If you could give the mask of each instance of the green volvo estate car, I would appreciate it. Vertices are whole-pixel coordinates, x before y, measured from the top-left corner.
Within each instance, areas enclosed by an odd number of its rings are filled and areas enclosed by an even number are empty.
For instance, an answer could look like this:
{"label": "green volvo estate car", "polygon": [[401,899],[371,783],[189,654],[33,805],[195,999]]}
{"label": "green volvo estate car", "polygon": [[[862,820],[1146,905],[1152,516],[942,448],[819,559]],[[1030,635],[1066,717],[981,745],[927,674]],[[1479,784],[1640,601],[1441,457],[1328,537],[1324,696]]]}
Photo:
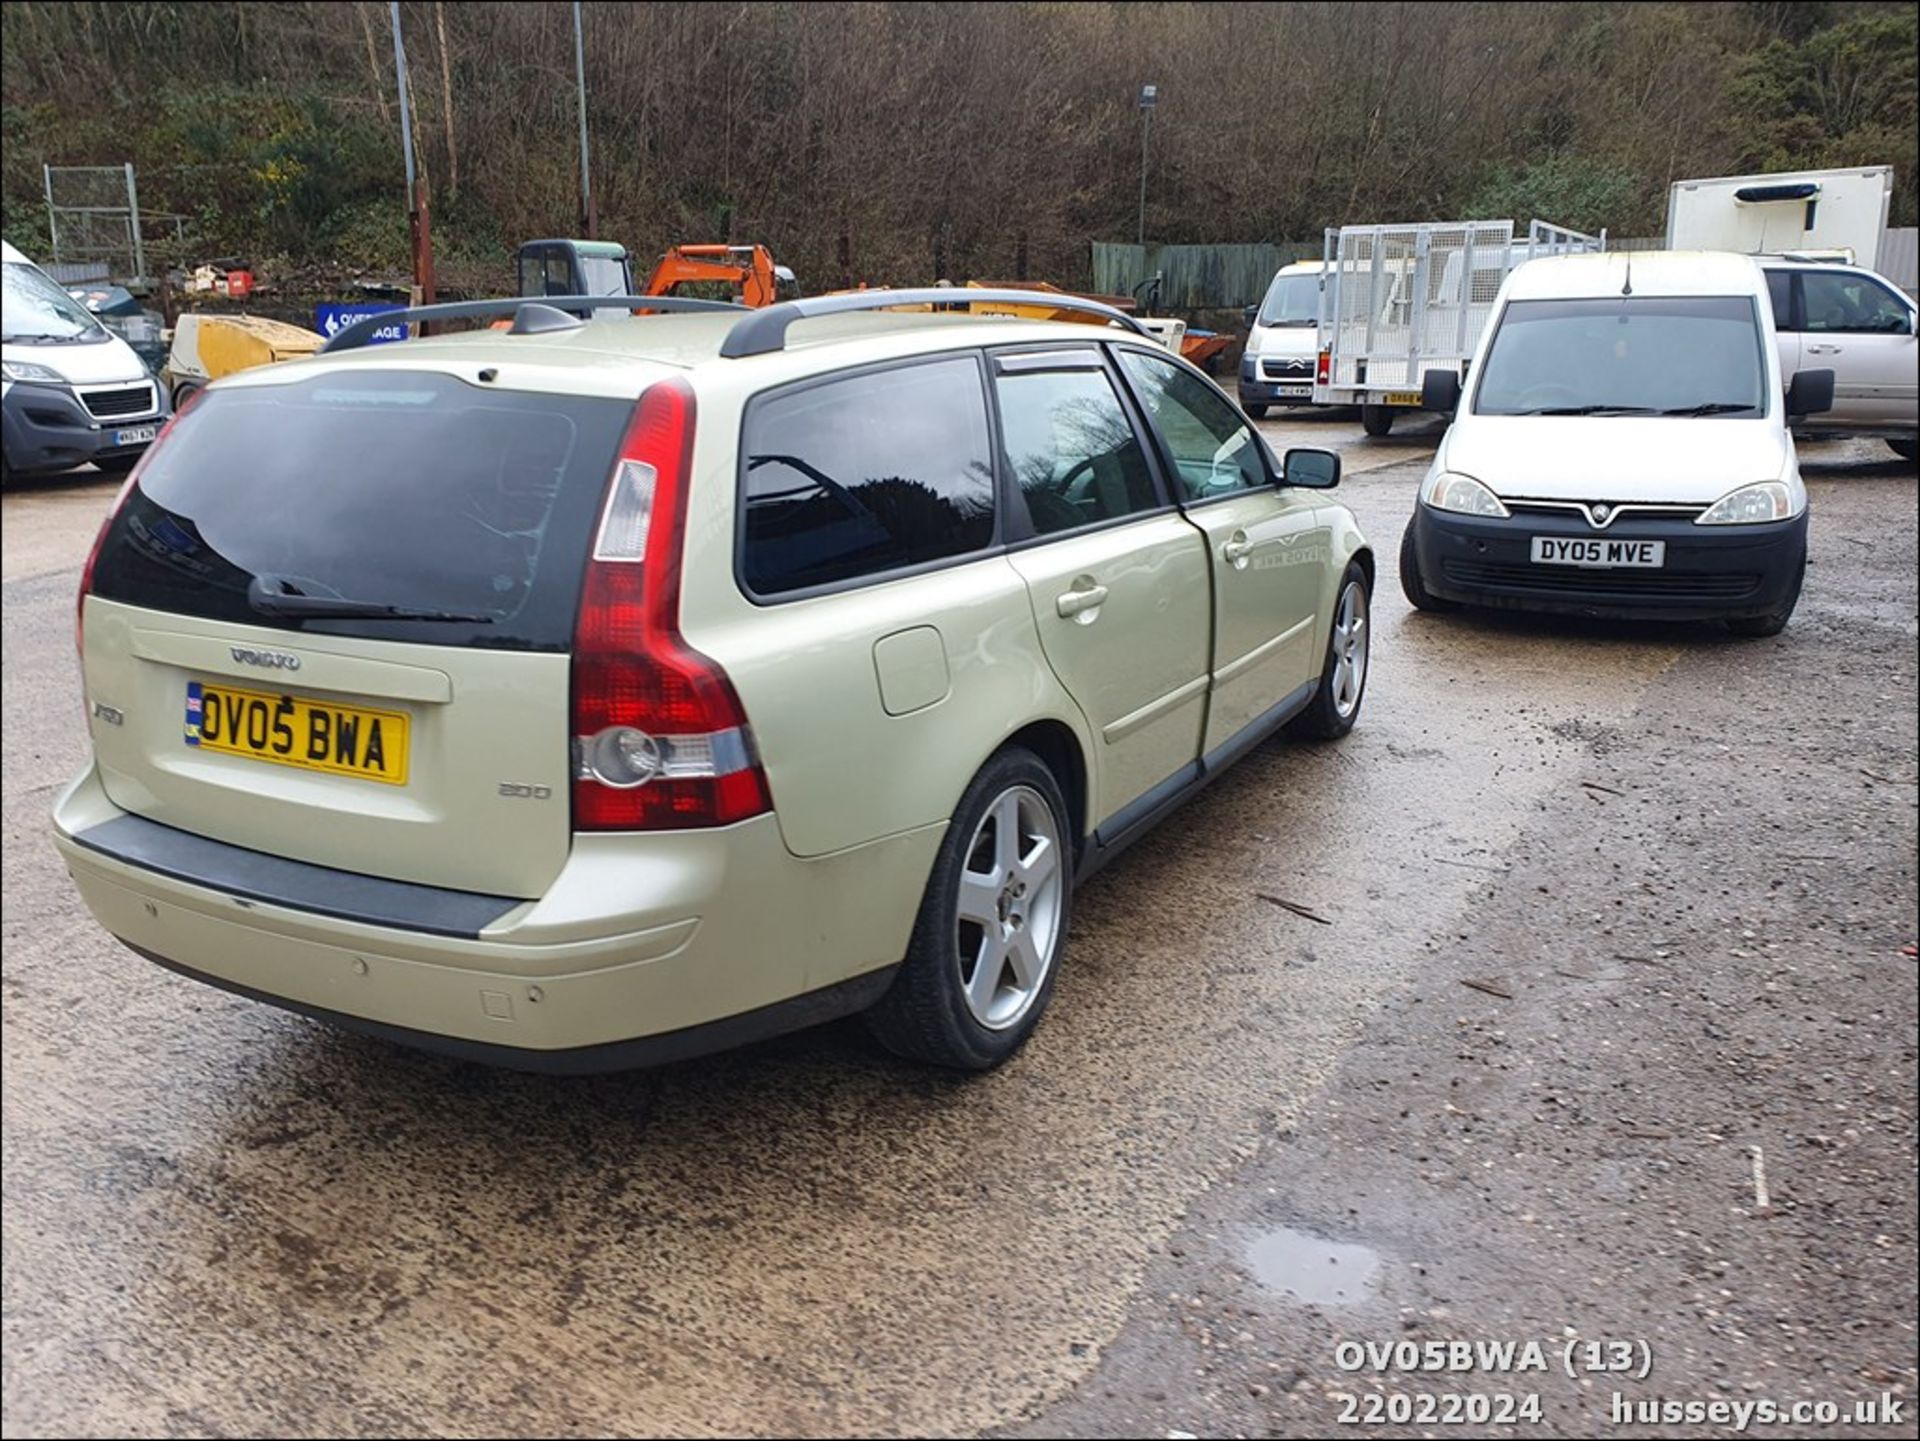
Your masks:
{"label": "green volvo estate car", "polygon": [[182,974],[341,1025],[439,1051],[540,1071],[603,1071],[686,1056],[858,1011],[892,1051],[938,1065],[980,1070],[1006,1059],[1034,1029],[1060,974],[1075,885],[1271,732],[1334,738],[1353,726],[1366,686],[1373,557],[1348,510],[1329,501],[1338,458],[1306,449],[1276,460],[1221,390],[1121,315],[1078,301],[1101,326],[952,313],[952,290],[824,296],[751,311],[707,302],[568,298],[431,308],[404,319],[515,316],[514,325],[367,348],[355,328],[314,359],[248,371],[210,387],[167,427],[121,495],[86,564],[77,621],[93,759],[56,802],[56,839],[86,905],[128,947]]}

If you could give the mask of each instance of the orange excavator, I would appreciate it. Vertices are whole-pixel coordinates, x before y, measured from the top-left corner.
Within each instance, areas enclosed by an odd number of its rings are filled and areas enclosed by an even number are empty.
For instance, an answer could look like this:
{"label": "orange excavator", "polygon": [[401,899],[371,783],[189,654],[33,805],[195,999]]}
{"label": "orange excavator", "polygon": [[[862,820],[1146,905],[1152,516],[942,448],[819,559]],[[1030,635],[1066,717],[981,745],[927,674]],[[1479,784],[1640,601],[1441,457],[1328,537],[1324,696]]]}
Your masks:
{"label": "orange excavator", "polygon": [[776,263],[769,249],[761,245],[690,244],[672,247],[659,259],[639,295],[673,295],[683,286],[710,284],[729,286],[733,298],[747,307],[769,306],[780,298],[783,285],[790,289],[795,283],[792,270]]}
{"label": "orange excavator", "polygon": [[578,240],[542,240],[523,243],[516,258],[521,296],[609,295],[671,296],[685,286],[706,285],[727,287],[734,301],[750,307],[770,306],[795,284],[792,270],[775,262],[770,249],[761,245],[692,244],[672,247],[660,258],[640,289],[634,286],[631,261],[624,247],[616,243]]}

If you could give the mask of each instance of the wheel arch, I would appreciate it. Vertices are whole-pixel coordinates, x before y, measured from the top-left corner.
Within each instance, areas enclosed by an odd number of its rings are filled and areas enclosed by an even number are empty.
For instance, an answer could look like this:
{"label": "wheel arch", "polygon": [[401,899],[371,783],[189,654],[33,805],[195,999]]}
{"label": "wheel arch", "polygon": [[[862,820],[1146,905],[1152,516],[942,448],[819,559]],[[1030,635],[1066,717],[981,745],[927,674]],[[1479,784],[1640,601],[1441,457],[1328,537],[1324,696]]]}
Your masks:
{"label": "wheel arch", "polygon": [[1067,803],[1076,854],[1083,850],[1091,833],[1092,824],[1088,809],[1090,793],[1088,767],[1080,739],[1071,727],[1061,720],[1048,718],[1030,722],[1011,734],[1000,748],[1023,747],[1035,753],[1053,774]]}

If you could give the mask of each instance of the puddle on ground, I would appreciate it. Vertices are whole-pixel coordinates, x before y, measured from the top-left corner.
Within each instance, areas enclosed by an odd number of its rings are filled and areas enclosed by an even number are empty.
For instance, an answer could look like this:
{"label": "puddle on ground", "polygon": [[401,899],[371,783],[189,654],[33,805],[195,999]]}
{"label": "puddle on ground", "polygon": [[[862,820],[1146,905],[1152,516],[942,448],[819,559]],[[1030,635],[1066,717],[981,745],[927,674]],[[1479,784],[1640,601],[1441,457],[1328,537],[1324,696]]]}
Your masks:
{"label": "puddle on ground", "polygon": [[1367,1247],[1333,1242],[1312,1234],[1288,1228],[1279,1228],[1260,1235],[1248,1246],[1247,1255],[1254,1277],[1267,1288],[1305,1303],[1326,1305],[1349,1304],[1361,1300],[1373,1288],[1381,1267],[1379,1255]]}

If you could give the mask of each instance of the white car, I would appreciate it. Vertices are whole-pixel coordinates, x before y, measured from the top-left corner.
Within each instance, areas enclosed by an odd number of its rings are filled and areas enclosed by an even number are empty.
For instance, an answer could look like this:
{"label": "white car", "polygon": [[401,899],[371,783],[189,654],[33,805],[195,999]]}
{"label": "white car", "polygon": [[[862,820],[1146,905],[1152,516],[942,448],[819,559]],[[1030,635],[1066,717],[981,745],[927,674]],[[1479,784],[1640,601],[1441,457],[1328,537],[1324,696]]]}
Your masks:
{"label": "white car", "polygon": [[1589,615],[1722,620],[1741,635],[1771,635],[1783,629],[1798,599],[1806,560],[1807,505],[1788,419],[1821,414],[1833,404],[1833,371],[1802,369],[1784,384],[1765,277],[1753,258],[1713,253],[1615,253],[1538,259],[1516,268],[1504,285],[1463,387],[1451,373],[1428,373],[1424,398],[1429,409],[1457,412],[1422,485],[1399,558],[1403,588],[1416,608],[1444,611],[1464,604]]}
{"label": "white car", "polygon": [[1914,460],[1920,428],[1920,342],[1916,332],[1920,306],[1891,283],[1868,269],[1842,263],[1812,263],[1768,256],[1761,261],[1770,291],[1782,373],[1790,378],[1801,367],[1831,369],[1835,375],[1834,408],[1821,416],[1795,421],[1795,432],[1805,437],[1880,436],[1903,458]]}

